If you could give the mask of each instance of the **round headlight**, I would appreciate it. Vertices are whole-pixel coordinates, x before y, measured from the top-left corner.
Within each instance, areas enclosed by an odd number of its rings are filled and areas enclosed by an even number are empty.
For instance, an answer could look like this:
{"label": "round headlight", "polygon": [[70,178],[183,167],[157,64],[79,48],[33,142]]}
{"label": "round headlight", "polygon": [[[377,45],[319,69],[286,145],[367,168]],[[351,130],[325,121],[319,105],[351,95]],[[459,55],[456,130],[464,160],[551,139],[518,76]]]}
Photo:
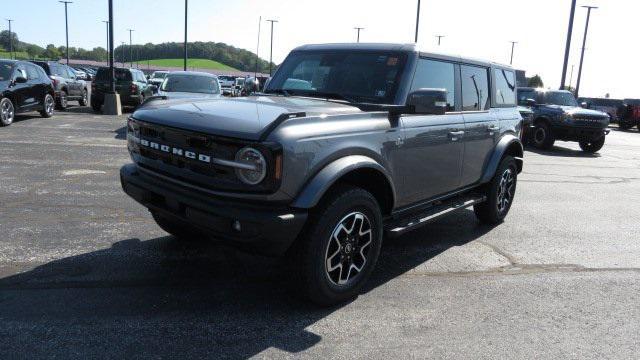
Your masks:
{"label": "round headlight", "polygon": [[248,165],[247,169],[236,168],[235,171],[237,177],[244,183],[250,185],[255,185],[260,183],[266,177],[267,165],[265,158],[259,151],[250,147],[246,147],[238,151],[235,158],[236,162],[243,164]]}

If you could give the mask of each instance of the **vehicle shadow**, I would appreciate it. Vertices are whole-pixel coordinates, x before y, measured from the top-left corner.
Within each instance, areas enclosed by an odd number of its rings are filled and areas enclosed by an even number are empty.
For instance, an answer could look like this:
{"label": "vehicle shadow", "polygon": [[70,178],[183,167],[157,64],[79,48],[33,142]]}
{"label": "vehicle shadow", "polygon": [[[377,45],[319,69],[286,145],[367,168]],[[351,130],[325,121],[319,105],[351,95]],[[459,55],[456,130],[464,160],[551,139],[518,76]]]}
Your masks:
{"label": "vehicle shadow", "polygon": [[[4,323],[22,324],[5,333],[2,347],[22,351],[33,356],[57,354],[77,354],[83,357],[145,356],[150,358],[165,357],[215,357],[247,358],[273,347],[293,354],[310,348],[322,341],[322,337],[307,328],[344,307],[318,308],[292,295],[287,259],[273,259],[245,254],[223,245],[199,242],[183,243],[169,236],[145,241],[130,239],[117,242],[107,249],[61,259],[37,267],[30,271],[0,279],[0,306],[3,310],[0,318]],[[478,225],[472,211],[466,210],[435,222],[400,239],[386,241],[377,267],[364,292],[369,292],[423,264],[450,248],[467,244],[487,233],[492,228]]]}
{"label": "vehicle shadow", "polygon": [[526,146],[525,150],[541,155],[557,157],[563,157],[586,158],[598,158],[602,156],[598,153],[588,153],[581,150],[576,150],[562,147],[555,145],[552,149],[548,150],[542,150],[532,146]]}
{"label": "vehicle shadow", "polygon": [[114,131],[115,135],[115,139],[122,140],[126,140],[127,134],[127,130],[126,125],[115,130]]}

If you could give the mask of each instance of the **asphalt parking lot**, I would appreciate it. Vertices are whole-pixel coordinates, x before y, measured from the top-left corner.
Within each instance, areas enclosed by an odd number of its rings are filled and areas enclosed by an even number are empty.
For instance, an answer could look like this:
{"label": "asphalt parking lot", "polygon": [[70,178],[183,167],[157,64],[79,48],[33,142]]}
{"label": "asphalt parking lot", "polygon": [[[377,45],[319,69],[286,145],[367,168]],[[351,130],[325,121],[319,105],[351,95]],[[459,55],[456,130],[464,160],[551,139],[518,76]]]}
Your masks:
{"label": "asphalt parking lot", "polygon": [[0,358],[42,357],[241,358],[251,357],[360,358],[638,358],[640,345],[640,133],[613,130],[600,154],[584,155],[574,143],[558,143],[551,153],[526,152],[525,169],[519,180],[515,203],[505,223],[495,228],[480,226],[470,210],[461,211],[384,246],[379,266],[364,294],[350,304],[330,309],[319,309],[290,296],[284,261],[248,255],[219,244],[178,242],[159,229],[145,210],[122,193],[118,178],[119,166],[128,162],[124,129],[125,117],[93,115],[87,108],[74,107],[47,120],[34,115],[20,115],[12,126],[0,130]]}

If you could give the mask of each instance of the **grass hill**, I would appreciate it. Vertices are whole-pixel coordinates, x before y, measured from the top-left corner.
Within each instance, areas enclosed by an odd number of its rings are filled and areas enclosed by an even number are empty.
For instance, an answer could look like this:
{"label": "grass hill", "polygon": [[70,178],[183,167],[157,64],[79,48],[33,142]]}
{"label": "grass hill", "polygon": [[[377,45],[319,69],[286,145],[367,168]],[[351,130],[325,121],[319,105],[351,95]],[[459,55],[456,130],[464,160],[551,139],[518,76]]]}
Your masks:
{"label": "grass hill", "polygon": [[[237,69],[219,62],[207,59],[188,59],[187,66],[189,69],[194,68],[201,69],[224,70],[236,71]],[[167,67],[183,67],[183,59],[155,59],[146,61],[144,60],[140,61],[140,64],[143,65],[148,63],[151,65]]]}

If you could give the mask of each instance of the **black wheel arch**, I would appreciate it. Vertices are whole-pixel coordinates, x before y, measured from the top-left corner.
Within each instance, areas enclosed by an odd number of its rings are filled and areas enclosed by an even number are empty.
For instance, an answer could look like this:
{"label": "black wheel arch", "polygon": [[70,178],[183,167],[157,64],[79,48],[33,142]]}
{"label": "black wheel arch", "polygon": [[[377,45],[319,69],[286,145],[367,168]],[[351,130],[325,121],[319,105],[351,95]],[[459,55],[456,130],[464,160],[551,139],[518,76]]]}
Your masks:
{"label": "black wheel arch", "polygon": [[493,177],[503,159],[507,156],[513,157],[516,161],[518,173],[522,172],[523,166],[524,147],[520,139],[516,136],[512,134],[508,134],[503,136],[496,146],[494,152],[485,168],[485,170],[481,179],[481,183],[488,183]]}

